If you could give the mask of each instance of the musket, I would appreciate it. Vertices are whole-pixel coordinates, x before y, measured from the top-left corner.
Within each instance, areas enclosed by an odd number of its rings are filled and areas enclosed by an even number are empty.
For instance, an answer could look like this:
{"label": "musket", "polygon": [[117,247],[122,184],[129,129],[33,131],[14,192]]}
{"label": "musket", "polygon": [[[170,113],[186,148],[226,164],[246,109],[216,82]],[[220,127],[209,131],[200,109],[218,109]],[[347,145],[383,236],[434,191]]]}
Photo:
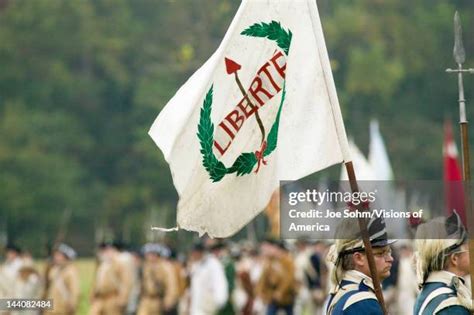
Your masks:
{"label": "musket", "polygon": [[99,223],[98,224],[96,220],[96,223],[94,235],[95,242],[94,265],[93,278],[92,276],[93,281],[90,293],[89,299],[91,304],[96,295],[97,275],[100,263],[100,259],[98,254],[99,246],[104,242],[105,238],[104,228],[101,222]]}
{"label": "musket", "polygon": [[[472,208],[470,192],[470,181],[471,177],[470,172],[470,159],[468,133],[468,124],[466,112],[466,102],[464,94],[463,74],[466,73],[474,74],[474,69],[470,68],[463,68],[466,56],[462,38],[462,28],[459,14],[456,10],[454,17],[454,43],[453,56],[457,65],[457,69],[446,69],[446,72],[451,73],[457,73],[458,77],[459,105],[460,125],[461,137],[462,155],[463,175],[465,195],[467,224],[468,231],[470,232],[469,245],[470,271],[471,283],[474,283],[474,241],[472,238],[472,234],[474,230],[474,217],[472,212]],[[471,297],[474,302],[474,290],[471,290]]]}
{"label": "musket", "polygon": [[44,285],[43,298],[46,299],[50,285],[49,274],[53,266],[53,261],[51,256],[53,252],[54,248],[56,248],[60,243],[64,241],[67,233],[67,229],[68,225],[72,212],[70,208],[65,208],[63,212],[59,228],[52,246],[48,246],[48,255],[47,262],[44,273]]}
{"label": "musket", "polygon": [[5,217],[0,217],[0,256],[1,258],[4,253],[6,248],[9,240],[8,238],[7,219],[6,221]]}

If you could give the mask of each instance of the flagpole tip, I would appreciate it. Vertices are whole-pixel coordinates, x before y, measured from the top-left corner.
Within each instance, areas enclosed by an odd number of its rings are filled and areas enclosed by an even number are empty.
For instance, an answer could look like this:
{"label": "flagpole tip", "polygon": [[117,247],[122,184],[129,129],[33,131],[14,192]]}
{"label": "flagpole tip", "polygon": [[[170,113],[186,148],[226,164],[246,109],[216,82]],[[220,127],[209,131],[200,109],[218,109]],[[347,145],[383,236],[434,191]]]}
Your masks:
{"label": "flagpole tip", "polygon": [[461,20],[460,16],[459,11],[456,10],[454,16],[454,24],[455,28],[457,28],[461,27]]}
{"label": "flagpole tip", "polygon": [[454,17],[454,34],[455,42],[453,51],[453,55],[456,62],[460,67],[465,61],[465,52],[463,44],[462,35],[462,27],[459,13],[460,12],[456,11]]}

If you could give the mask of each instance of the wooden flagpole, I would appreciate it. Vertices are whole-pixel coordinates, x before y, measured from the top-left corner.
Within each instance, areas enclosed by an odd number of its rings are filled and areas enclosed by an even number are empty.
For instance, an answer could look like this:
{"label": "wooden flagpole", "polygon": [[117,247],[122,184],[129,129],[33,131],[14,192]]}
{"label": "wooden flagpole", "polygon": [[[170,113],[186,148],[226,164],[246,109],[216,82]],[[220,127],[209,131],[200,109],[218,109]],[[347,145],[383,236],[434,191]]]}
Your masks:
{"label": "wooden flagpole", "polygon": [[[384,314],[388,314],[385,304],[382,290],[380,280],[377,273],[375,262],[368,232],[366,219],[362,218],[358,218],[358,221],[365,250],[374,287],[375,294],[380,304]],[[346,169],[350,183],[351,189],[353,193],[359,191],[356,177],[353,165],[351,161],[345,163]],[[366,211],[368,210],[361,207],[360,211]]]}
{"label": "wooden flagpole", "polygon": [[[463,174],[465,197],[467,223],[467,227],[470,235],[469,240],[470,275],[471,283],[474,283],[474,240],[472,237],[474,230],[474,215],[472,212],[472,208],[470,190],[470,182],[471,178],[470,171],[470,156],[469,151],[468,124],[465,103],[463,79],[463,73],[474,73],[474,69],[464,69],[463,64],[465,61],[465,52],[462,39],[462,28],[460,20],[459,13],[456,11],[454,18],[454,33],[455,41],[453,53],[453,56],[458,67],[457,69],[447,69],[446,72],[451,73],[457,73],[458,77],[459,103],[461,141],[462,151],[462,156]],[[474,302],[474,290],[471,290],[471,297]]]}
{"label": "wooden flagpole", "polygon": [[[346,162],[345,165],[351,185],[351,189],[354,193],[358,191],[357,179],[356,178],[352,162],[350,162],[348,145],[341,112],[333,78],[328,53],[322,30],[322,25],[319,16],[316,1],[309,1],[310,5],[310,12],[312,13],[313,25],[318,43],[318,54],[321,61],[324,75],[327,87],[337,134],[340,140],[343,157]],[[376,270],[375,263],[365,220],[359,219],[359,224],[361,229],[361,233],[372,278],[375,292],[377,298],[385,315],[387,314],[387,310],[384,301],[379,279]]]}

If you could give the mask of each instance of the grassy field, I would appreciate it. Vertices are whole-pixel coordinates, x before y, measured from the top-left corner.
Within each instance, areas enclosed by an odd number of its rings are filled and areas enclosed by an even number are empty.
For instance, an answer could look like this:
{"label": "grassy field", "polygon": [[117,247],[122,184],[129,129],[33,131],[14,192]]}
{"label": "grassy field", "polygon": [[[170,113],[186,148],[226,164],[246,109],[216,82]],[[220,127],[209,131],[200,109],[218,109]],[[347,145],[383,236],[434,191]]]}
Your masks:
{"label": "grassy field", "polygon": [[91,291],[91,288],[96,267],[94,259],[80,259],[76,262],[80,273],[81,285],[81,300],[79,308],[77,315],[87,315],[89,308],[89,299]]}
{"label": "grassy field", "polygon": [[[89,305],[89,300],[93,279],[95,272],[95,259],[79,259],[75,261],[75,263],[79,270],[80,275],[81,291],[81,298],[78,312],[75,314],[80,315],[88,315]],[[39,270],[43,273],[45,266],[44,268],[45,261],[38,263]]]}

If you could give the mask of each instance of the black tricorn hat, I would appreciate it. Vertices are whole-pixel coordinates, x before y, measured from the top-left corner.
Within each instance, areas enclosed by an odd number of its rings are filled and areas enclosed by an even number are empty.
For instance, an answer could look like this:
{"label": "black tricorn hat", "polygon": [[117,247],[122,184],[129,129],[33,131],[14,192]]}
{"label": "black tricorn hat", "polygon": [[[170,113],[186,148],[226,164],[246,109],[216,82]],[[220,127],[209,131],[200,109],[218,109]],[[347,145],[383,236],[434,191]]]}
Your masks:
{"label": "black tricorn hat", "polygon": [[[390,245],[397,241],[394,239],[389,239],[387,234],[385,220],[381,217],[375,216],[370,219],[367,225],[367,230],[369,237],[370,242],[372,247],[382,247]],[[364,250],[364,246],[357,219],[351,219],[345,223],[346,225],[350,223],[353,231],[342,231],[341,235],[338,236],[339,239],[358,239],[361,241],[348,248],[347,248],[340,253],[347,254],[355,252]]]}
{"label": "black tricorn hat", "polygon": [[194,243],[191,249],[192,251],[201,252],[207,251],[206,250],[206,248],[202,242],[197,242],[195,243]]}
{"label": "black tricorn hat", "polygon": [[12,243],[8,243],[5,248],[7,252],[8,251],[12,251],[15,252],[19,254],[22,252],[21,248],[17,246],[18,245]]}
{"label": "black tricorn hat", "polygon": [[287,250],[287,249],[283,241],[279,239],[277,239],[273,237],[266,237],[263,242],[266,243],[273,245],[282,249]]}
{"label": "black tricorn hat", "polygon": [[217,240],[214,244],[210,245],[209,248],[211,251],[223,249],[227,247],[228,245],[225,241],[221,240]]}
{"label": "black tricorn hat", "polygon": [[100,249],[113,248],[113,249],[120,250],[121,247],[123,243],[119,242],[120,241],[106,240],[108,241],[103,241],[98,244],[98,248]]}
{"label": "black tricorn hat", "polygon": [[393,239],[389,239],[386,231],[386,227],[385,220],[380,217],[373,217],[369,222],[367,228],[371,245],[374,247],[383,247],[391,244],[397,241]]}

